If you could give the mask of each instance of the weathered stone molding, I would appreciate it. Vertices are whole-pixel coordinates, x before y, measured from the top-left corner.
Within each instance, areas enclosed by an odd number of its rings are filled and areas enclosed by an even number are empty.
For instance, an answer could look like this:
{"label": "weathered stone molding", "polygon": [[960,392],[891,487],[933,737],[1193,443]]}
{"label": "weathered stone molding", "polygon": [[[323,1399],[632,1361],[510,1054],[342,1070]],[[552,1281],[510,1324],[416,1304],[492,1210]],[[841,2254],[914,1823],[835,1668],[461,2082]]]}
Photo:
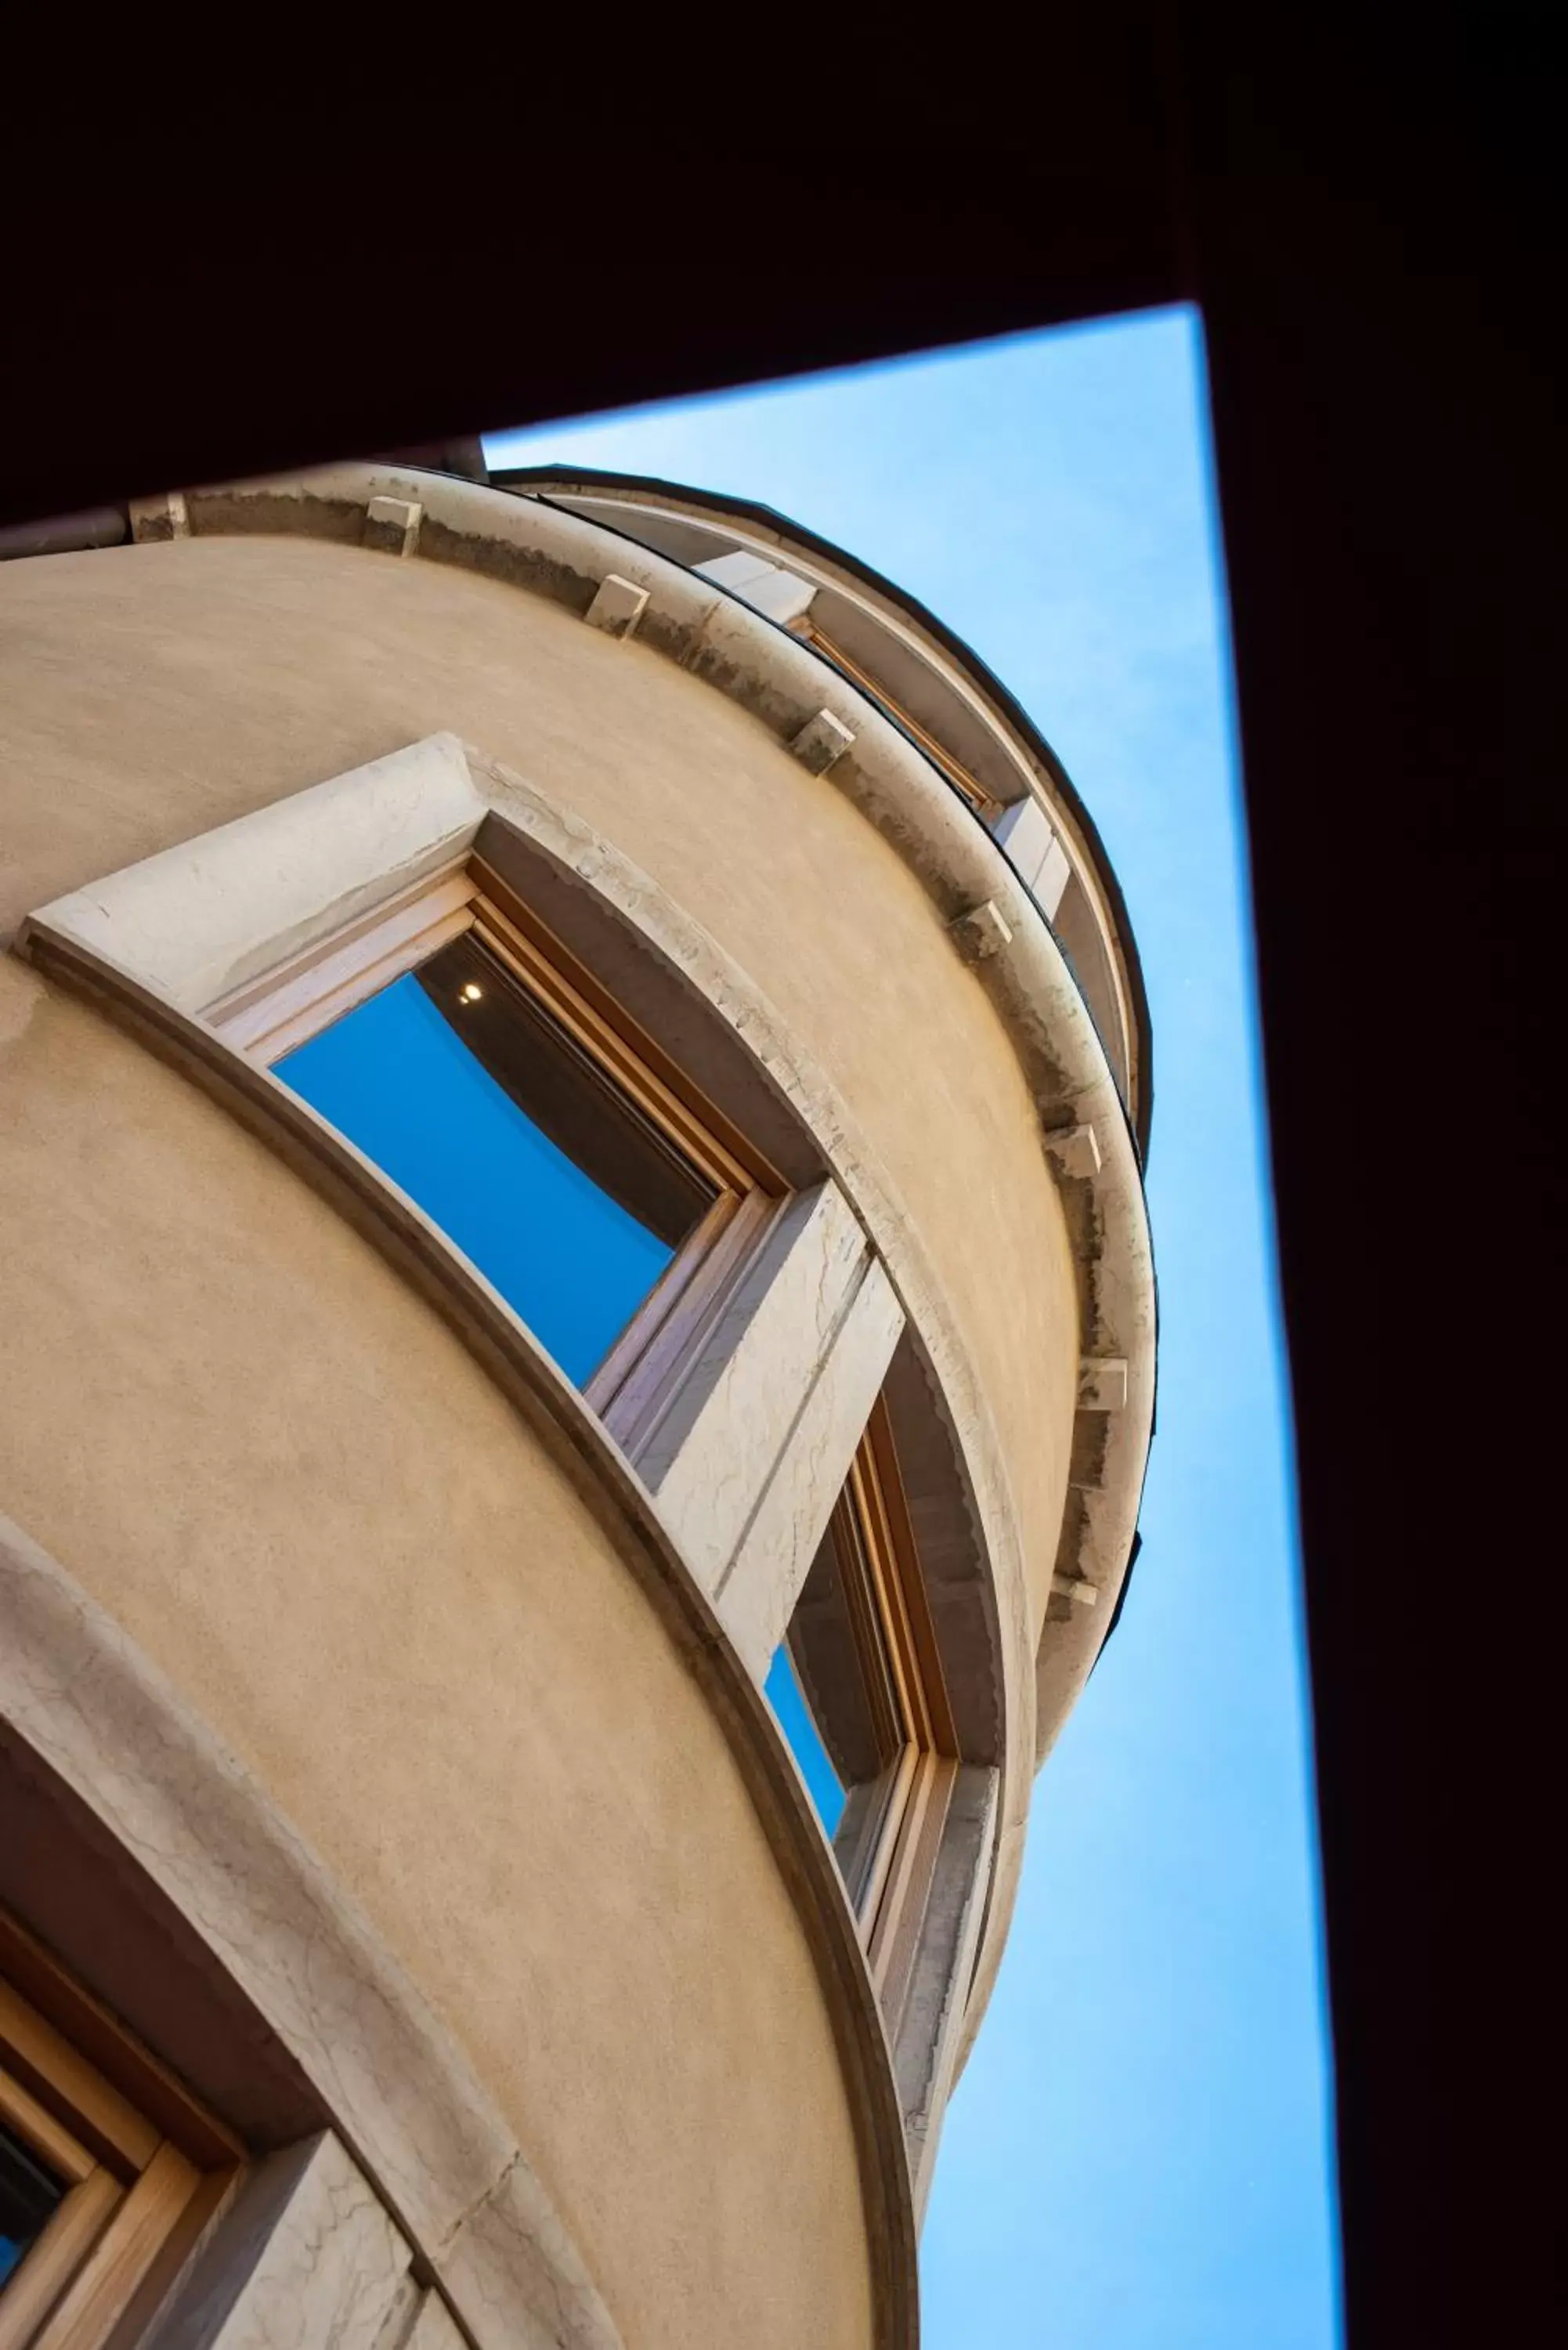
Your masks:
{"label": "weathered stone molding", "polygon": [[[334,2133],[325,2130],[272,2155],[247,2173],[151,2319],[142,2350],[463,2350],[466,2340],[440,2289],[422,2285],[416,2278],[414,2249],[393,2222],[371,2185]],[[514,2314],[508,2330],[521,2350],[557,2350],[572,2337],[561,2325]]]}
{"label": "weathered stone molding", "polygon": [[56,929],[192,1017],[471,849],[490,806],[454,737],[442,734],[284,798],[96,880],[38,911],[21,931]]}
{"label": "weathered stone molding", "polygon": [[977,1862],[994,1846],[1001,1773],[967,1765],[961,1769],[945,1822],[920,1945],[895,2046],[895,2066],[906,2122],[918,2215],[924,2216],[946,2105],[972,2032],[966,2001],[987,1911],[987,1879]]}
{"label": "weathered stone molding", "polygon": [[884,694],[998,804],[998,815],[981,816],[1054,927],[1064,920],[1075,935],[1085,915],[1105,957],[1097,992],[1085,969],[1077,973],[1097,1014],[1114,1029],[1137,1107],[1134,1126],[1147,1133],[1149,1039],[1136,953],[1102,847],[1060,764],[1000,682],[915,599],[857,559],[779,514],[740,498],[610,472],[547,466],[502,469],[493,484],[511,495],[544,500],[666,556],[719,584],[776,624],[824,631],[835,667],[863,672],[875,697]]}
{"label": "weathered stone molding", "polygon": [[709,1595],[716,1596],[729,1575],[738,1549],[867,1263],[866,1237],[841,1191],[829,1180],[789,1199],[688,1364],[682,1380],[636,1456],[638,1466]]}

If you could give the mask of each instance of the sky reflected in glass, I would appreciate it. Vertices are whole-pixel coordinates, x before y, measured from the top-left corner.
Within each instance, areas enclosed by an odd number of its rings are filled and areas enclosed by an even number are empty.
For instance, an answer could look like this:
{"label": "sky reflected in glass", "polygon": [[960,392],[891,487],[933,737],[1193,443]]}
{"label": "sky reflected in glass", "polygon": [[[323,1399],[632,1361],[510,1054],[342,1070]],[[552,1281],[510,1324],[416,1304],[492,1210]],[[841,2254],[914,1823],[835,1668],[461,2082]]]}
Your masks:
{"label": "sky reflected in glass", "polygon": [[764,1692],[804,1777],[814,1805],[830,1838],[836,1832],[846,1806],[847,1794],[835,1772],[804,1695],[785,1644],[777,1648],[764,1683]]}
{"label": "sky reflected in glass", "polygon": [[275,1073],[409,1194],[494,1286],[575,1383],[585,1384],[671,1260],[673,1251],[607,1195],[549,1139],[478,1061],[410,972],[275,1064]]}

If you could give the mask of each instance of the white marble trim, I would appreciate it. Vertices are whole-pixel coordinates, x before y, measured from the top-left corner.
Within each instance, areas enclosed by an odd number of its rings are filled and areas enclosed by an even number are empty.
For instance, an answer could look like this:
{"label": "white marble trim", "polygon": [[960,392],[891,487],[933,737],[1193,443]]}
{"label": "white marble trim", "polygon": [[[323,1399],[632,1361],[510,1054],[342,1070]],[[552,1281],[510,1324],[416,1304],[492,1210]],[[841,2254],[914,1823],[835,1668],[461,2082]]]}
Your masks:
{"label": "white marble trim", "polygon": [[276,802],[138,863],[36,910],[24,929],[48,928],[130,973],[188,1014],[202,1014],[225,994],[323,940],[407,887],[464,855],[489,810],[455,735],[439,734]]}
{"label": "white marble trim", "polygon": [[141,2350],[374,2350],[385,2333],[396,2340],[400,2313],[412,2313],[418,2296],[410,2276],[412,2251],[336,2136],[325,2133],[271,2157],[246,2178],[235,2203],[220,2222],[146,2338]]}

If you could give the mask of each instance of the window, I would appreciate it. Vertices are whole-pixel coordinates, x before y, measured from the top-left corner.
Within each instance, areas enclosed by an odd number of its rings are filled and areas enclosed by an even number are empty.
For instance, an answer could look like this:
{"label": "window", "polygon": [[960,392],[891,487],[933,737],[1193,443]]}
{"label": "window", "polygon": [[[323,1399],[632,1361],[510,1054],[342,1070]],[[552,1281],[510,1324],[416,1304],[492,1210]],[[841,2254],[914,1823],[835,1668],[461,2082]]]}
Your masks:
{"label": "window", "polygon": [[[13,1920],[0,1915],[0,2350],[116,2350],[133,2341],[236,2178],[243,2149],[58,1969]],[[11,1977],[25,1974],[30,1999]]]}
{"label": "window", "polygon": [[261,1059],[400,1187],[469,1257],[628,1445],[657,1403],[671,1365],[774,1212],[783,1183],[498,879],[472,858],[216,1005],[209,1016],[223,1036]]}
{"label": "window", "polygon": [[918,1560],[888,1407],[878,1401],[767,1678],[766,1691],[834,1849],[879,1988],[908,1972],[957,1766],[958,1744]]}
{"label": "window", "polygon": [[[53,2216],[67,2191],[65,2180],[42,2161],[25,2136],[0,2124],[0,2285],[11,2274]],[[12,2083],[0,2087],[0,2099],[8,2103],[15,2091]]]}

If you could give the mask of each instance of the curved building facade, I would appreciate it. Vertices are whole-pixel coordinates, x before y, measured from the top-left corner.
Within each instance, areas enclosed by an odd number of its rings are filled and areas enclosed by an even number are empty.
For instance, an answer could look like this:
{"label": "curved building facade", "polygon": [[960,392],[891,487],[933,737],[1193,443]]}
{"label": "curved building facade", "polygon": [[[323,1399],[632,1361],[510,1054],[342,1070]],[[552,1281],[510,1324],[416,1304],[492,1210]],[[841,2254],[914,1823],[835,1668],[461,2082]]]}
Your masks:
{"label": "curved building facade", "polygon": [[1033,1778],[1107,1636],[1128,1568],[1152,1421],[1156,1302],[1141,1177],[1152,1085],[1147,1012],[1122,901],[1090,820],[1044,742],[972,655],[889,584],[771,513],[659,484],[548,472],[476,482],[383,463],[161,499],[130,510],[123,542],[0,567],[1,964],[0,1762],[0,2140],[5,2188],[0,2350],[257,2342],[596,2345],[911,2345],[918,2337],[917,2235],[943,2116],[1004,1946]]}

